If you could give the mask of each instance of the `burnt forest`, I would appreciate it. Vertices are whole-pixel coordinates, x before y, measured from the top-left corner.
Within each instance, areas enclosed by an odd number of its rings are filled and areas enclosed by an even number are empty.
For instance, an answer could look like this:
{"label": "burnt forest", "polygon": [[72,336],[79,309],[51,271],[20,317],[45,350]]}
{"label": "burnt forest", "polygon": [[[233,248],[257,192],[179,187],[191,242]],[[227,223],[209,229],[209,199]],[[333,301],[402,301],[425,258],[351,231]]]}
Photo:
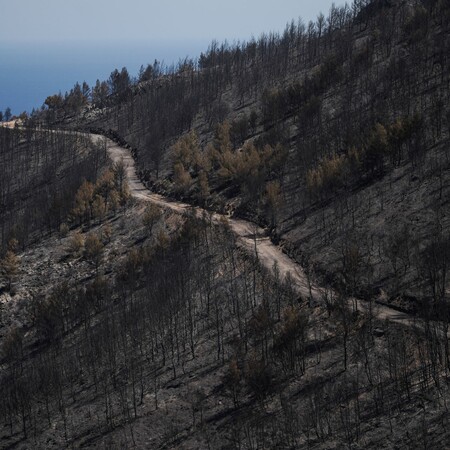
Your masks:
{"label": "burnt forest", "polygon": [[0,125],[0,449],[100,448],[105,449],[445,449],[450,447],[450,7],[448,0],[355,0],[351,5],[335,6],[309,23],[294,19],[281,33],[269,32],[235,44],[214,41],[195,59],[185,58],[170,66],[156,60],[132,75],[125,66],[91,86],[80,81],[66,95],[49,93],[42,107],[20,115],[2,114]]}

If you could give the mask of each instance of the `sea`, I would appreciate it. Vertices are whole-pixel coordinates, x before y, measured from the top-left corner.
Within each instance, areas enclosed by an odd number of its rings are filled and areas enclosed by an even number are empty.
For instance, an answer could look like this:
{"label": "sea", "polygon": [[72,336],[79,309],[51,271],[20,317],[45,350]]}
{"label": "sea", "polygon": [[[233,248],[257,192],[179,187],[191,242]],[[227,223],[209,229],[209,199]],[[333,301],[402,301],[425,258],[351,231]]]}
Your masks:
{"label": "sea", "polygon": [[0,112],[10,107],[13,114],[17,115],[24,111],[30,112],[34,108],[40,108],[48,96],[59,92],[63,94],[71,89],[75,83],[85,81],[92,87],[97,80],[107,80],[112,70],[126,67],[132,76],[137,76],[141,65],[152,64],[156,59],[168,66],[175,64],[186,57],[195,58],[208,48],[209,42],[187,41],[166,43],[155,42],[126,42],[90,43],[86,42],[78,43],[57,42],[45,43],[0,43]]}

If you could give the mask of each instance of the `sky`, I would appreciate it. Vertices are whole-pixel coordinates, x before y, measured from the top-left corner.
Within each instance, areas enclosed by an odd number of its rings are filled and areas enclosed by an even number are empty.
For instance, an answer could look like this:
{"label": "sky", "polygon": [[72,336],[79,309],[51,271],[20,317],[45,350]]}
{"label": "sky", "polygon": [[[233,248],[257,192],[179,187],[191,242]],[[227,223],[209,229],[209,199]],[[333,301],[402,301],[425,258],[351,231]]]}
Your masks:
{"label": "sky", "polygon": [[[195,58],[205,51],[212,40],[233,42],[239,40],[247,40],[264,32],[282,31],[287,23],[300,17],[307,23],[321,12],[328,13],[332,0],[136,0],[0,0],[0,111],[10,106],[14,114],[40,106],[48,95],[69,90],[77,82],[87,81],[91,86],[98,79],[107,79],[112,70],[126,66],[132,75],[136,75],[141,64],[145,65],[157,59],[168,64],[175,63],[186,56]],[[336,0],[338,5],[344,1]]]}
{"label": "sky", "polygon": [[316,17],[320,11],[328,12],[332,2],[328,0],[196,0],[0,0],[0,42],[44,42],[85,41],[94,42],[160,40],[164,41],[224,39],[245,38],[266,31],[282,29],[287,22],[300,16],[307,21]]}

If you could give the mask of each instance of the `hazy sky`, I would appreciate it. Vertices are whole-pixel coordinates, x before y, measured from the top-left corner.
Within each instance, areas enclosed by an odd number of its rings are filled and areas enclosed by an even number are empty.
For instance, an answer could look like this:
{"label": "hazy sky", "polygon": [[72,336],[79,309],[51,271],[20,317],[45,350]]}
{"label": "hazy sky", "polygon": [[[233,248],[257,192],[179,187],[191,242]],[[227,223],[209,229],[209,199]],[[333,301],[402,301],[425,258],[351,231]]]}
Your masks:
{"label": "hazy sky", "polygon": [[331,5],[331,0],[153,0],[0,0],[0,42],[58,42],[87,40],[93,43],[104,41],[159,41],[170,42],[183,40],[204,41],[228,39],[245,39],[253,35],[258,36],[262,31],[281,30],[287,22],[300,16],[306,21],[316,17],[320,11],[327,13]]}

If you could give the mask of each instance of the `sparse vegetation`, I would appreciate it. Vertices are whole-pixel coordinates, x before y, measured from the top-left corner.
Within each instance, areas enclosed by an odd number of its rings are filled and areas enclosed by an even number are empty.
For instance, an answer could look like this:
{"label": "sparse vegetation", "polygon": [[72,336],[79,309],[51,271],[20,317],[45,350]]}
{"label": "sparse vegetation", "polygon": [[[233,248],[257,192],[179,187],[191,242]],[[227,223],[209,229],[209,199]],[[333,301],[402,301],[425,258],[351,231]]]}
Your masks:
{"label": "sparse vegetation", "polygon": [[112,168],[108,168],[99,178],[95,184],[84,180],[77,192],[75,196],[75,205],[72,211],[72,216],[80,223],[86,223],[89,227],[91,222],[96,219],[101,222],[109,211],[116,212],[119,206],[125,205],[129,198],[128,186],[124,178],[124,170],[122,165],[117,165]]}
{"label": "sparse vegetation", "polygon": [[154,204],[151,204],[146,207],[142,220],[145,227],[150,235],[152,234],[154,226],[156,225],[161,218],[162,217],[162,213],[160,208]]}
{"label": "sparse vegetation", "polygon": [[7,282],[8,289],[10,289],[13,281],[18,273],[20,264],[20,260],[19,258],[12,249],[8,249],[4,257],[0,261],[0,269],[2,274]]}
{"label": "sparse vegetation", "polygon": [[[449,9],[447,1],[391,1],[355,1],[352,6],[335,7],[309,24],[291,22],[285,31],[231,45],[214,43],[195,61],[186,59],[170,70],[157,62],[142,68],[136,82],[124,68],[92,87],[79,83],[65,96],[48,96],[45,108],[24,118],[25,127],[12,130],[0,128],[0,226],[2,241],[0,252],[0,447],[205,448],[446,448],[449,438],[448,418],[450,237],[449,132]],[[89,140],[87,133],[47,131],[49,125],[105,134],[116,141]],[[106,149],[117,163],[106,165]],[[145,188],[158,192],[161,197],[146,195]],[[134,179],[134,169],[144,184]]]}
{"label": "sparse vegetation", "polygon": [[92,231],[86,238],[84,244],[84,255],[87,260],[94,264],[97,272],[102,259],[104,246],[101,240],[97,234]]}
{"label": "sparse vegetation", "polygon": [[77,231],[71,235],[69,241],[67,249],[70,254],[74,256],[78,256],[83,248],[84,248],[85,240],[82,234],[78,231]]}

